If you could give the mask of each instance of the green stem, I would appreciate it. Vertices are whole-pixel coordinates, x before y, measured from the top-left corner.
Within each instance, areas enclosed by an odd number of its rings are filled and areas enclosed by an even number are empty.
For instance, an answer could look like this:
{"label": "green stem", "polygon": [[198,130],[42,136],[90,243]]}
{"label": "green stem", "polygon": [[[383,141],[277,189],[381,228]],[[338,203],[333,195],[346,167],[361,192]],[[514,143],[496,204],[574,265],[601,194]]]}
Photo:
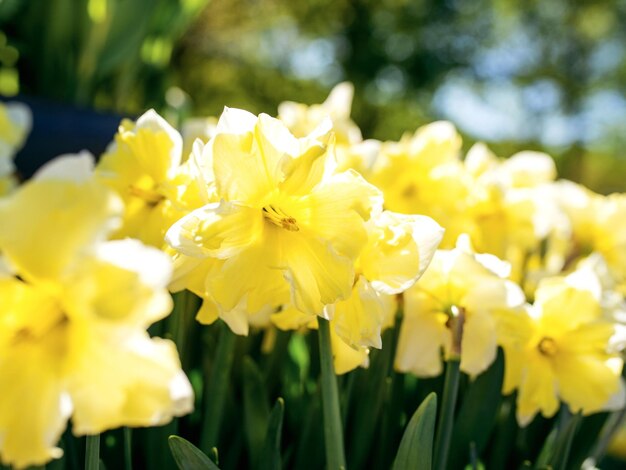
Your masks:
{"label": "green stem", "polygon": [[626,408],[612,413],[607,420],[602,429],[597,442],[591,454],[594,465],[597,465],[603,458],[610,443],[615,435],[623,425],[626,420]]}
{"label": "green stem", "polygon": [[185,290],[174,294],[174,308],[168,319],[167,327],[172,340],[174,341],[177,347],[181,361],[184,370],[187,370],[189,361],[188,346],[188,338],[190,331],[190,326],[193,322],[193,318],[197,312],[198,307],[195,296],[189,291]]}
{"label": "green stem", "polygon": [[435,445],[435,464],[434,468],[442,470],[446,468],[449,449],[452,433],[455,407],[458,393],[460,374],[460,358],[454,357],[447,362],[442,402],[437,430]]}
{"label": "green stem", "polygon": [[582,416],[580,412],[572,416],[569,411],[565,409],[563,421],[558,433],[555,445],[554,454],[550,460],[549,466],[555,470],[566,470],[568,468],[568,463],[572,449],[572,445],[575,435],[582,420]]}
{"label": "green stem", "polygon": [[124,445],[124,454],[125,470],[132,470],[132,430],[128,427],[123,427]]}
{"label": "green stem", "polygon": [[333,359],[331,347],[330,326],[329,321],[322,318],[318,318],[318,333],[320,356],[321,380],[322,401],[324,422],[325,448],[326,452],[327,468],[330,470],[346,469],[343,436],[337,381],[333,365]]}
{"label": "green stem", "polygon": [[99,465],[100,457],[99,459],[100,443],[100,434],[90,435],[86,436],[86,442],[85,465],[85,470],[99,470]]}
{"label": "green stem", "polygon": [[512,394],[504,399],[500,407],[498,422],[493,433],[494,438],[491,452],[489,454],[489,464],[486,468],[505,468],[509,457],[511,454],[511,449],[516,439],[517,425],[515,414],[515,408],[516,394]]}
{"label": "green stem", "polygon": [[229,380],[234,354],[234,350],[236,342],[236,335],[232,333],[226,324],[222,323],[215,358],[211,367],[204,399],[205,405],[200,443],[203,451],[208,454],[213,447],[217,447],[222,418],[229,384]]}

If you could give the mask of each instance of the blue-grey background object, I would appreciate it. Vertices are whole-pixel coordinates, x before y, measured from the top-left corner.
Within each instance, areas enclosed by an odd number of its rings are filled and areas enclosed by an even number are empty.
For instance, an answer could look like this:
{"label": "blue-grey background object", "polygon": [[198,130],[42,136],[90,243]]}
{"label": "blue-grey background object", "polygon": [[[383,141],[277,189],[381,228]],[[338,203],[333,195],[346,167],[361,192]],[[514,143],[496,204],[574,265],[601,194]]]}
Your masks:
{"label": "blue-grey background object", "polygon": [[98,157],[112,140],[121,120],[122,116],[112,113],[99,112],[89,109],[83,109],[38,98],[19,96],[2,100],[22,102],[30,107],[33,118],[33,126],[24,146],[18,153],[16,157],[16,163],[20,177],[27,180],[40,167],[46,162],[59,155],[87,150]]}

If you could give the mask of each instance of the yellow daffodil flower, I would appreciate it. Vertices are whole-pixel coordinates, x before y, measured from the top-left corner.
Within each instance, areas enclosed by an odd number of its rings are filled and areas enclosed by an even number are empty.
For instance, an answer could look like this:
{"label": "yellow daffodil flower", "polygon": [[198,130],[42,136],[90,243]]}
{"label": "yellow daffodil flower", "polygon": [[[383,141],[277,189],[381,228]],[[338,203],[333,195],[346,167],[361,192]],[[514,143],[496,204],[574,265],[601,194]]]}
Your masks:
{"label": "yellow daffodil flower", "polygon": [[[197,204],[197,197],[196,181],[190,173],[192,163],[181,166],[183,145],[181,135],[153,110],[148,110],[135,123],[125,119],[121,124],[113,142],[98,164],[96,172],[101,181],[116,191],[125,203],[124,222],[122,226],[113,236],[117,238],[131,237],[139,239],[145,243],[160,248],[164,245],[164,236],[167,229],[185,213],[185,208]],[[184,196],[191,197],[190,202]]]}
{"label": "yellow daffodil flower", "polygon": [[380,149],[381,142],[371,139],[363,141],[361,133],[358,127],[350,118],[354,89],[353,85],[347,81],[335,86],[324,103],[309,106],[289,101],[281,103],[278,108],[279,113],[278,117],[296,137],[304,137],[315,130],[325,119],[330,118],[335,136],[335,153],[339,172],[351,169],[355,170],[367,179]]}
{"label": "yellow daffodil flower", "polygon": [[473,182],[460,161],[461,139],[452,124],[444,121],[433,123],[418,129],[414,135],[405,135],[400,142],[387,142],[383,144],[368,179],[383,191],[386,209],[406,214],[419,213],[432,217],[445,228],[446,232],[442,244],[444,248],[452,247],[457,237],[462,233],[470,232],[473,222],[467,211],[467,203]]}
{"label": "yellow daffodil flower", "polygon": [[470,149],[464,162],[465,169],[474,179],[468,201],[468,211],[474,219],[474,225],[470,235],[473,243],[479,251],[493,254],[511,263],[512,267],[512,278],[521,284],[531,266],[530,258],[540,255],[547,238],[563,224],[563,215],[546,188],[556,177],[556,168],[551,156],[537,152],[520,152],[507,159],[499,159],[483,144],[476,144]]}
{"label": "yellow daffodil flower", "polygon": [[[443,235],[443,229],[429,217],[398,214],[386,211],[373,217],[367,224],[368,241],[356,263],[355,279],[350,297],[325,307],[325,317],[330,318],[336,372],[343,373],[363,364],[367,356],[369,347],[382,348],[381,330],[392,325],[397,307],[396,296],[413,285],[427,268]],[[272,320],[280,329],[294,329],[315,324],[315,316],[300,312],[296,309],[288,307],[271,316]]]}
{"label": "yellow daffodil flower", "polygon": [[584,187],[568,181],[560,181],[554,185],[554,195],[567,215],[571,223],[571,236],[569,245],[563,259],[564,270],[571,269],[576,261],[594,252],[600,253],[605,259],[614,278],[618,284],[626,285],[626,194],[614,194],[607,196],[594,193]]}
{"label": "yellow daffodil flower", "polygon": [[503,393],[507,394],[517,388],[517,420],[521,426],[526,426],[538,412],[547,418],[558,412],[560,399],[567,404],[572,412],[581,412],[585,415],[603,410],[624,407],[624,391],[620,381],[623,360],[613,346],[616,326],[602,316],[600,300],[600,284],[590,269],[576,272],[566,277],[547,278],[540,283],[535,296],[535,302],[524,314],[504,312],[498,312],[498,327],[505,354],[505,379]]}
{"label": "yellow daffodil flower", "polygon": [[280,104],[278,108],[278,118],[284,123],[294,136],[301,138],[310,134],[327,118],[331,119],[337,145],[341,146],[359,143],[362,139],[360,130],[350,118],[351,109],[354,92],[354,86],[348,82],[342,82],[333,88],[324,103],[308,106],[304,104],[287,101]]}
{"label": "yellow daffodil flower", "polygon": [[55,446],[71,416],[75,435],[94,434],[123,425],[146,426],[162,424],[191,410],[193,401],[191,387],[181,369],[175,346],[169,341],[150,337],[145,328],[169,313],[173,304],[166,288],[172,265],[167,255],[133,240],[105,241],[108,234],[119,226],[123,207],[120,199],[93,177],[93,157],[83,155],[61,157],[42,168],[35,177],[0,202],[0,249],[4,258],[0,278],[0,386],[3,391],[0,401],[0,461],[20,468],[44,463],[62,454]]}
{"label": "yellow daffodil flower", "polygon": [[331,324],[339,337],[352,347],[369,347],[382,348],[381,333],[383,324],[393,322],[396,307],[393,296],[401,293],[412,286],[422,275],[428,266],[443,236],[443,229],[429,217],[424,216],[399,214],[386,211],[372,218],[368,224],[368,241],[357,261],[356,274],[352,295],[347,299],[338,302],[327,308]]}
{"label": "yellow daffodil flower", "polygon": [[373,210],[382,206],[382,198],[378,190],[353,171],[335,173],[333,160],[327,145],[329,125],[322,127],[306,138],[296,139],[281,122],[263,114],[258,117],[241,110],[226,109],[219,121],[216,135],[212,141],[212,160],[216,192],[219,202],[211,203],[190,213],[174,224],[167,233],[167,241],[175,250],[189,257],[218,259],[221,264],[217,273],[206,278],[206,290],[222,312],[230,312],[241,304],[249,312],[259,312],[268,305],[278,307],[284,301],[282,293],[290,291],[293,304],[306,313],[322,315],[325,306],[350,296],[354,278],[354,262],[367,241],[365,223]]}
{"label": "yellow daffodil flower", "polygon": [[497,350],[496,322],[493,315],[495,311],[519,308],[524,302],[524,295],[516,284],[507,280],[508,265],[492,255],[474,254],[468,244],[467,238],[462,237],[454,250],[437,250],[430,266],[418,283],[404,293],[404,317],[401,325],[398,348],[395,363],[396,369],[402,372],[410,372],[421,377],[438,376],[442,371],[442,349],[446,358],[456,353],[452,349],[452,335],[448,326],[452,317],[462,317],[463,324],[460,359],[460,369],[473,377],[486,370],[495,359]]}

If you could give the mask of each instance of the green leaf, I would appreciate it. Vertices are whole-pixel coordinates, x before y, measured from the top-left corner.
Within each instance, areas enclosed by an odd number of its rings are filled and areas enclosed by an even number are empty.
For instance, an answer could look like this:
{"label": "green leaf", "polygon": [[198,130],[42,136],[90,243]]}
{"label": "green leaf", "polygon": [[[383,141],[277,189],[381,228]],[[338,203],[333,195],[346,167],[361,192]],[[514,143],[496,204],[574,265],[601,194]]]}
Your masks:
{"label": "green leaf", "polygon": [[259,461],[259,470],[280,470],[282,466],[281,454],[280,449],[282,432],[282,428],[284,412],[284,399],[278,398],[269,418],[265,440]]}
{"label": "green leaf", "polygon": [[544,444],[538,456],[537,460],[535,464],[537,468],[545,467],[550,458],[554,451],[555,444],[557,435],[557,430],[555,427],[549,434],[545,440]]}
{"label": "green leaf", "polygon": [[402,438],[393,466],[393,470],[402,470],[406,469],[423,470],[431,470],[432,466],[433,442],[437,409],[437,398],[435,393],[430,393],[415,412],[408,425]]}
{"label": "green leaf", "polygon": [[263,375],[256,364],[250,357],[246,356],[243,361],[243,393],[244,415],[244,426],[247,443],[251,461],[256,463],[264,441],[270,413]]}
{"label": "green leaf", "polygon": [[[621,427],[620,423],[626,415],[626,410],[620,410],[612,413],[597,413],[583,417],[580,424],[572,446],[569,463],[572,468],[580,468],[585,460],[590,459],[597,465],[601,462],[603,456],[616,431],[618,431]],[[594,436],[594,439],[589,439],[589,436]]]}
{"label": "green leaf", "polygon": [[173,435],[168,438],[169,446],[175,461],[180,470],[220,470],[203,452],[188,441],[178,436]]}
{"label": "green leaf", "polygon": [[582,417],[580,413],[573,416],[568,420],[563,429],[557,436],[554,446],[554,451],[549,462],[549,466],[555,470],[566,470],[568,468],[568,463],[572,447],[572,443]]}
{"label": "green leaf", "polygon": [[[357,371],[358,379],[356,388],[359,392],[355,399],[353,418],[351,425],[350,453],[349,468],[363,468],[366,464],[371,451],[375,434],[379,428],[378,424],[386,395],[388,369],[391,358],[391,348],[384,348],[372,353],[370,360],[370,366],[366,369]],[[382,344],[388,344],[384,339]]]}
{"label": "green leaf", "polygon": [[488,442],[496,420],[501,401],[501,392],[504,375],[504,357],[500,350],[496,361],[482,374],[473,381],[464,395],[462,404],[454,425],[448,468],[461,468],[468,463],[470,455],[470,445],[473,441],[475,447],[475,454],[480,455]]}
{"label": "green leaf", "polygon": [[205,406],[203,417],[203,423],[200,438],[200,448],[209,452],[213,447],[217,447],[228,389],[230,385],[231,371],[236,343],[236,336],[225,323],[219,323],[220,330],[217,347],[206,382],[204,402]]}

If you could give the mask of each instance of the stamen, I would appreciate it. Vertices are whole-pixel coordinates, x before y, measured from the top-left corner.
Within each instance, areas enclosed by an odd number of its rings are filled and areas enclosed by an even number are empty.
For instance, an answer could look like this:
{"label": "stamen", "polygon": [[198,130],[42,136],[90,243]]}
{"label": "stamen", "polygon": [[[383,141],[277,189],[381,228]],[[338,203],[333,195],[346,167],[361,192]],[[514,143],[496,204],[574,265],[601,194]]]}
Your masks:
{"label": "stamen", "polygon": [[299,231],[296,219],[288,215],[281,210],[271,205],[269,205],[263,208],[263,214],[267,220],[275,225],[284,229],[288,231]]}
{"label": "stamen", "polygon": [[133,196],[137,197],[144,200],[147,204],[153,206],[157,205],[160,201],[164,199],[164,196],[153,190],[145,189],[132,185],[130,185],[128,189],[129,193]]}
{"label": "stamen", "polygon": [[543,337],[538,343],[537,347],[540,353],[545,356],[554,356],[558,350],[556,341],[550,337]]}

